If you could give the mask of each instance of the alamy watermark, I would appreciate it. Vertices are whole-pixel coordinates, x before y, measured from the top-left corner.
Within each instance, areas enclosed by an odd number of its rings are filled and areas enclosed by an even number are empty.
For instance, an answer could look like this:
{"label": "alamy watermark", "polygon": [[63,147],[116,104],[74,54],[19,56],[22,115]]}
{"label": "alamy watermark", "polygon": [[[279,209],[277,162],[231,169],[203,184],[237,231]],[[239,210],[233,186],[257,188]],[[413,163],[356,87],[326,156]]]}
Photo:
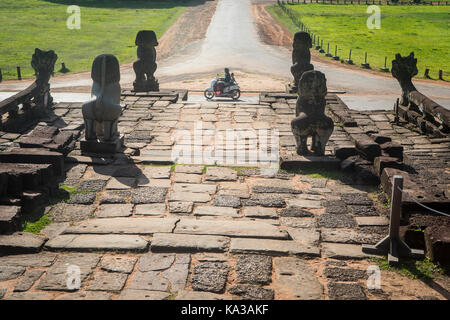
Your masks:
{"label": "alamy watermark", "polygon": [[67,276],[66,281],[66,285],[68,290],[79,290],[81,286],[81,271],[79,266],[75,265],[69,265],[67,264],[66,274]]}
{"label": "alamy watermark", "polygon": [[81,10],[79,6],[75,5],[72,5],[68,7],[66,11],[66,12],[71,15],[67,18],[66,23],[67,28],[71,30],[76,29],[80,29],[81,27]]}
{"label": "alamy watermark", "polygon": [[367,287],[370,291],[371,290],[381,289],[381,272],[379,266],[375,265],[370,265],[367,269],[367,273],[369,276],[366,282]]}
{"label": "alamy watermark", "polygon": [[366,22],[367,28],[372,30],[373,29],[381,29],[381,10],[379,6],[375,5],[370,5],[369,7],[368,5],[366,12],[367,14],[371,14],[368,18]]}

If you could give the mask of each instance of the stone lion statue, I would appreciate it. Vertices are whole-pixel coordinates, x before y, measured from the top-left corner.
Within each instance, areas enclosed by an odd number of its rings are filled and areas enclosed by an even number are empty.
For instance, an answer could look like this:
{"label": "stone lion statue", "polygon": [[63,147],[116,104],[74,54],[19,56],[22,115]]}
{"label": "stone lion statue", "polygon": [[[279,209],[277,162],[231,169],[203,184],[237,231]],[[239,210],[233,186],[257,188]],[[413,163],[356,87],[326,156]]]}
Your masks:
{"label": "stone lion statue", "polygon": [[305,155],[311,152],[307,149],[307,137],[312,136],[312,150],[314,154],[319,156],[324,155],[326,144],[334,129],[334,124],[331,118],[325,115],[325,106],[326,104],[325,97],[327,93],[326,79],[324,74],[319,71],[306,71],[302,76],[299,82],[299,96],[296,105],[296,116],[291,123],[291,128],[296,140],[298,155]]}
{"label": "stone lion statue", "polygon": [[133,84],[134,88],[134,91],[159,91],[159,85],[157,80],[155,79],[154,74],[157,68],[156,59],[156,51],[155,47],[159,45],[157,39],[155,32],[151,30],[142,30],[137,33],[135,43],[137,46],[137,54],[138,60],[133,63],[133,68],[136,74],[136,79]]}
{"label": "stone lion statue", "polygon": [[31,65],[35,72],[36,79],[35,81],[39,88],[39,92],[35,96],[33,101],[37,104],[45,104],[44,99],[45,94],[47,94],[47,105],[52,105],[53,99],[50,93],[50,86],[49,82],[50,78],[54,71],[54,66],[57,60],[58,56],[53,50],[45,51],[35,48],[35,52],[32,56]]}
{"label": "stone lion statue", "polygon": [[117,122],[122,110],[120,103],[121,88],[119,83],[120,77],[119,63],[116,57],[110,54],[101,54],[94,59],[92,67],[91,78],[93,79],[92,94],[97,98],[82,105],[82,112],[85,124],[86,140],[96,140],[98,136],[102,136],[102,140],[109,141],[116,139],[118,136]]}
{"label": "stone lion statue", "polygon": [[302,32],[297,32],[294,36],[292,58],[292,63],[291,72],[294,78],[294,85],[292,89],[293,91],[298,92],[298,87],[299,81],[303,73],[307,71],[314,70],[314,66],[310,62],[311,58],[310,49],[312,46],[312,40],[309,34],[306,32],[300,31]]}

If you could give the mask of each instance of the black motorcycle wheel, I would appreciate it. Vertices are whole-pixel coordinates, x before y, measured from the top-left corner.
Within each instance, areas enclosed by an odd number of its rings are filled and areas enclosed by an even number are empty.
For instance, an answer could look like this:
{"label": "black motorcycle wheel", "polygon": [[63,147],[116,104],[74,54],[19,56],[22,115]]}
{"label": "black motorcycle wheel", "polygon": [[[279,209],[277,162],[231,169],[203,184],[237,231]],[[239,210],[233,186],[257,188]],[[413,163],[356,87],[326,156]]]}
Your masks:
{"label": "black motorcycle wheel", "polygon": [[204,95],[207,100],[210,100],[215,97],[213,96],[215,95],[213,91],[209,90],[205,90],[204,93]]}
{"label": "black motorcycle wheel", "polygon": [[240,97],[240,90],[233,90],[232,97],[233,100],[235,101],[239,99]]}

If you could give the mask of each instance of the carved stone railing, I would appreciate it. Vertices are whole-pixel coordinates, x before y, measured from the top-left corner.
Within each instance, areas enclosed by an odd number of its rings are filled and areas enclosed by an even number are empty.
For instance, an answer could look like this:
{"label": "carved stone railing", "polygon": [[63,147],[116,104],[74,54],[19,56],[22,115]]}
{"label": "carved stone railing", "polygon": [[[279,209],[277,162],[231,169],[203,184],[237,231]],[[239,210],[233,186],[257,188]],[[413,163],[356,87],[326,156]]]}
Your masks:
{"label": "carved stone railing", "polygon": [[412,51],[409,56],[403,57],[399,54],[396,55],[396,59],[392,61],[392,75],[398,80],[402,90],[401,102],[397,106],[395,111],[402,118],[417,125],[423,133],[435,137],[446,137],[450,135],[450,111],[427,97],[418,91],[413,84],[411,78],[417,74],[417,60],[414,56]]}
{"label": "carved stone railing", "polygon": [[18,93],[0,102],[0,131],[15,131],[20,130],[23,123],[31,120],[35,120],[45,113],[48,108],[53,103],[53,99],[50,94],[50,86],[49,82],[50,76],[53,72],[55,63],[57,59],[57,55],[52,51],[42,51],[36,48],[32,58],[31,64],[35,71],[36,79],[30,86]]}

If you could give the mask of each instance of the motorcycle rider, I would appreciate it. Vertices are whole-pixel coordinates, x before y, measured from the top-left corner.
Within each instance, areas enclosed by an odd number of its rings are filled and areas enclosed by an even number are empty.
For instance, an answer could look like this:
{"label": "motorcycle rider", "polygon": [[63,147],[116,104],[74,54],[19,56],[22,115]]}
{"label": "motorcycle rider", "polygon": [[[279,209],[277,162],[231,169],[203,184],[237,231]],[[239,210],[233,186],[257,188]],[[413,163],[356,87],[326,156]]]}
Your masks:
{"label": "motorcycle rider", "polygon": [[224,80],[226,84],[230,84],[232,82],[232,78],[229,71],[229,68],[225,68],[224,70],[225,74]]}

